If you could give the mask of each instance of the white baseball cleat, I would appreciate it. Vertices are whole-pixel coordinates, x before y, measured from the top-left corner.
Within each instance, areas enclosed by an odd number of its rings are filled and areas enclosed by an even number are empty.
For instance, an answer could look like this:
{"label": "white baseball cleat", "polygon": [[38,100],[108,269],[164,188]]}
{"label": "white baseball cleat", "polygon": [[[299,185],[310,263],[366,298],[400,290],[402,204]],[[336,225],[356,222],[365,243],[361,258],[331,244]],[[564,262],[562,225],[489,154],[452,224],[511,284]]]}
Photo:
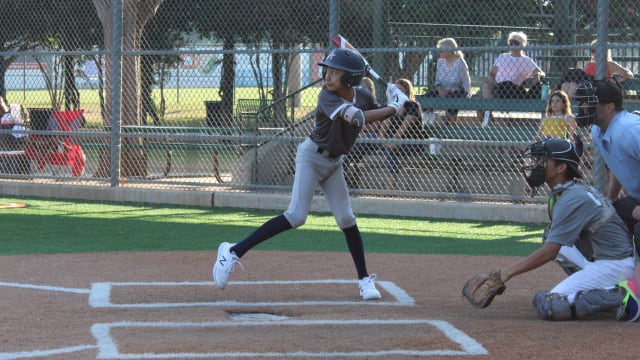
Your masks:
{"label": "white baseball cleat", "polygon": [[376,289],[374,281],[377,275],[373,274],[368,277],[359,280],[359,284],[360,294],[364,300],[370,300],[379,299],[382,297],[380,292]]}
{"label": "white baseball cleat", "polygon": [[219,288],[222,289],[226,288],[230,274],[233,272],[236,264],[240,264],[239,258],[235,254],[230,251],[230,249],[234,244],[226,242],[222,242],[219,246],[216,260],[213,267],[212,273],[215,285]]}

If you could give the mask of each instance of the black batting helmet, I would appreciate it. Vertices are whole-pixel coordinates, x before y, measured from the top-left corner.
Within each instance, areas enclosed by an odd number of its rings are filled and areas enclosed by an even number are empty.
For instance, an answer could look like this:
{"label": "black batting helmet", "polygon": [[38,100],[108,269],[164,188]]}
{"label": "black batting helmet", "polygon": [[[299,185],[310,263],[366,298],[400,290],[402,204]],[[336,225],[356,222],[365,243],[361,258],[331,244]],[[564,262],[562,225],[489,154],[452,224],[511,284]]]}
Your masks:
{"label": "black batting helmet", "polygon": [[326,67],[330,67],[347,72],[341,79],[341,83],[346,87],[354,87],[359,85],[365,72],[365,63],[362,57],[357,53],[350,49],[336,48],[326,55],[324,59],[318,64],[324,67],[322,76],[325,78],[326,72]]}
{"label": "black batting helmet", "polygon": [[549,158],[560,161],[565,162],[570,170],[569,177],[576,178],[583,178],[579,168],[580,160],[583,150],[583,144],[579,137],[575,143],[559,138],[548,137],[529,145],[524,151],[523,157],[524,163],[522,169],[525,179],[530,187],[535,190],[544,184],[545,178],[546,160]]}

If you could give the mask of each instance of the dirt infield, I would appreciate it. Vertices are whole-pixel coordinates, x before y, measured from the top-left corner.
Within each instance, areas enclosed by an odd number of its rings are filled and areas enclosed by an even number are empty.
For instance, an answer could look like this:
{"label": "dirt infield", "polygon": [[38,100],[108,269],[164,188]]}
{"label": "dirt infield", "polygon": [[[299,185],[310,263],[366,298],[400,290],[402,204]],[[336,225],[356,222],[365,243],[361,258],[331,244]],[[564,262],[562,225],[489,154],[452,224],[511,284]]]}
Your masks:
{"label": "dirt infield", "polygon": [[368,268],[377,274],[383,300],[366,302],[359,299],[352,262],[348,253],[252,252],[243,257],[244,272],[238,268],[226,290],[218,290],[211,283],[212,252],[110,253],[0,257],[0,306],[3,316],[0,334],[0,359],[13,359],[236,358],[300,359],[304,358],[411,359],[423,358],[560,359],[636,359],[633,341],[638,335],[638,324],[615,322],[613,313],[600,314],[594,320],[556,323],[539,320],[532,309],[531,299],[538,290],[550,288],[565,275],[553,263],[511,280],[505,295],[497,298],[489,308],[481,310],[471,307],[460,295],[462,283],[473,274],[509,264],[514,258],[469,257],[424,255],[368,254]]}

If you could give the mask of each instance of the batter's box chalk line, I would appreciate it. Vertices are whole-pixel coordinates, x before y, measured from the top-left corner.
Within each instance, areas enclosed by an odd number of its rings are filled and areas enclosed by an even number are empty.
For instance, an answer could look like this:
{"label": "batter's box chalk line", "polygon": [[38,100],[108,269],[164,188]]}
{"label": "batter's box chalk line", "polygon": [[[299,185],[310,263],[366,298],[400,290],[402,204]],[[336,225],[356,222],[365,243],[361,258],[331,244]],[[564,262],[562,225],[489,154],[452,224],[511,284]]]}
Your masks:
{"label": "batter's box chalk line", "polygon": [[[214,322],[123,322],[96,324],[92,326],[91,330],[97,341],[98,359],[154,359],[225,358],[327,358],[356,357],[363,358],[397,356],[427,357],[432,356],[462,356],[487,355],[488,351],[483,346],[466,334],[445,321],[433,320],[371,320],[292,320],[268,321]],[[377,328],[387,325],[418,326],[429,326],[434,327],[453,343],[457,344],[460,350],[442,349],[428,349],[429,341],[424,342],[425,350],[392,349],[377,351],[332,352],[308,352],[304,351],[288,352],[229,352],[207,353],[154,353],[152,348],[140,353],[120,353],[116,342],[111,335],[111,330],[119,328],[132,329],[167,329],[171,328],[185,330],[192,328],[202,329],[206,328],[251,327],[257,328],[268,326],[274,326],[275,322],[279,327],[284,326],[298,327],[311,326],[317,327],[322,326],[334,327],[341,326],[358,326],[369,327],[374,324]],[[425,332],[432,332],[427,328]]]}
{"label": "batter's box chalk line", "polygon": [[[267,301],[255,302],[231,301],[193,302],[168,302],[146,303],[114,303],[112,299],[112,289],[116,287],[164,287],[197,286],[210,287],[215,286],[213,282],[114,282],[110,283],[106,282],[94,283],[91,288],[89,298],[89,303],[92,307],[101,308],[156,308],[179,307],[213,307],[272,306],[317,306],[321,305],[330,306],[347,305],[370,306],[415,306],[415,300],[405,291],[390,281],[377,281],[376,283],[391,296],[391,301],[364,301],[360,300],[354,301],[277,301],[271,302]],[[296,281],[245,281],[231,282],[230,285],[237,286],[266,285],[274,286],[283,285],[345,284],[353,284],[358,282],[354,280],[300,280]]]}
{"label": "batter's box chalk line", "polygon": [[[354,357],[419,356],[463,356],[488,354],[487,350],[480,344],[460,330],[445,321],[433,320],[307,320],[271,319],[267,321],[263,320],[194,323],[190,322],[122,322],[95,324],[90,328],[97,341],[96,345],[84,345],[16,352],[0,352],[0,360],[7,360],[37,358],[91,350],[98,350],[98,359],[139,359],[240,358],[271,358],[275,357],[286,358],[314,357],[319,358]],[[112,328],[194,328],[244,326],[272,326],[276,322],[280,325],[300,326],[381,325],[399,325],[432,326],[439,330],[451,341],[459,346],[460,350],[443,350],[433,349],[417,350],[391,349],[382,351],[360,352],[316,353],[312,352],[274,353],[171,353],[159,354],[151,352],[138,354],[121,354],[111,334]],[[46,291],[88,295],[90,305],[96,307],[142,307],[219,306],[268,306],[291,305],[354,305],[415,306],[415,301],[402,289],[389,281],[378,281],[377,284],[389,294],[393,301],[341,301],[335,302],[325,301],[303,302],[256,302],[252,303],[240,302],[177,303],[133,304],[112,304],[110,298],[111,288],[119,286],[143,287],[148,286],[215,286],[213,282],[106,282],[94,283],[90,289],[70,288],[45,285],[38,285],[0,281],[0,287],[10,287]],[[305,281],[277,281],[231,282],[235,286],[259,285],[354,284],[355,280],[307,280]]]}
{"label": "batter's box chalk line", "polygon": [[29,358],[40,358],[50,356],[65,354],[81,351],[92,350],[98,348],[96,345],[84,345],[78,346],[67,347],[55,349],[41,350],[37,350],[17,352],[7,353],[0,352],[0,360],[28,359]]}

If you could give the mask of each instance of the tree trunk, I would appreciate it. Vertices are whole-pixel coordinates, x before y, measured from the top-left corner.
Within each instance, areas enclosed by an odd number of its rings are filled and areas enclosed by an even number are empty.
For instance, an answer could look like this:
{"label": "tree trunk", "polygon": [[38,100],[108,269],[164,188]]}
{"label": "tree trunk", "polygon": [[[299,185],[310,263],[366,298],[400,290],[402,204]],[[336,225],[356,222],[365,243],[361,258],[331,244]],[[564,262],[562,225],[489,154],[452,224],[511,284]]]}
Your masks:
{"label": "tree trunk", "polygon": [[[278,99],[284,96],[283,75],[282,69],[285,62],[284,60],[285,54],[281,53],[274,53],[272,56],[272,68],[271,68],[273,75],[273,100]],[[273,126],[278,127],[283,127],[287,126],[287,112],[286,110],[287,102],[281,102],[274,105],[274,122]],[[282,44],[274,42],[274,48],[283,48]]]}
{"label": "tree trunk", "polygon": [[10,99],[6,99],[6,88],[5,84],[6,70],[7,66],[5,64],[5,58],[4,56],[0,56],[0,96],[1,96],[7,100],[10,101]]}
{"label": "tree trunk", "polygon": [[66,111],[72,110],[76,110],[80,108],[80,103],[79,92],[76,84],[74,70],[74,57],[72,56],[66,55],[62,57],[64,83],[63,88],[64,106]]}
{"label": "tree trunk", "polygon": [[[222,123],[223,127],[233,127],[232,121],[234,106],[235,92],[234,94],[235,74],[235,54],[223,54],[222,75],[219,91],[219,95],[222,101],[222,114],[219,115],[223,118]],[[224,41],[223,50],[232,50],[235,46],[233,36],[229,35],[224,37]]]}
{"label": "tree trunk", "polygon": [[[141,124],[140,109],[140,98],[141,93],[140,84],[140,56],[123,56],[121,62],[122,77],[121,82],[120,121],[122,125],[137,125]],[[122,42],[123,51],[131,51],[140,50],[142,32],[146,24],[155,14],[163,0],[122,0],[123,17]],[[140,177],[148,177],[146,149],[128,149],[127,145],[141,145],[145,141],[141,138],[127,138],[122,140],[123,146],[121,157],[121,174],[125,177],[135,176]],[[112,20],[113,4],[112,0],[92,0],[104,29],[104,49],[113,49],[113,40],[112,36],[113,26]],[[106,80],[105,125],[109,126],[113,123],[111,104],[112,95],[111,91],[113,66],[110,56],[105,58]],[[101,160],[98,170],[95,175],[99,177],[109,177],[111,156],[100,156]]]}

